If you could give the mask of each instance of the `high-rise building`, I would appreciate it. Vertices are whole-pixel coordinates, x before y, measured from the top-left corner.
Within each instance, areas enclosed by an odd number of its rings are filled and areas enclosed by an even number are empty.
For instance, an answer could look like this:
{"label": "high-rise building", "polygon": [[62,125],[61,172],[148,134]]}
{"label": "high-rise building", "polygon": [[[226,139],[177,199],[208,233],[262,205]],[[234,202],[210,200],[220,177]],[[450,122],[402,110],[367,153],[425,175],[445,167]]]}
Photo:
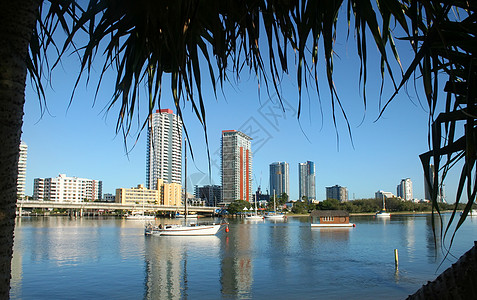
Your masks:
{"label": "high-rise building", "polygon": [[59,174],[59,176],[54,178],[34,178],[33,199],[36,200],[40,200],[62,202],[73,202],[94,201],[102,199],[102,181],[75,177],[68,177],[64,174]]}
{"label": "high-rise building", "polygon": [[434,171],[434,166],[431,164],[428,169],[427,171],[429,176],[429,180],[431,184],[431,185],[429,185],[427,180],[426,178],[426,174],[424,174],[424,180],[425,198],[426,200],[430,200],[431,198],[430,186],[433,184],[435,174]]}
{"label": "high-rise building", "polygon": [[[430,185],[431,187],[434,183],[435,175],[436,177],[434,165],[431,164],[428,169],[427,171],[429,176],[430,184],[429,186],[428,182],[424,173],[424,178],[425,198],[427,200],[431,200],[431,192]],[[444,185],[442,184],[438,184],[437,195],[437,201],[440,202],[446,202],[445,200],[445,196]]]}
{"label": "high-rise building", "polygon": [[331,199],[335,199],[341,201],[339,202],[343,202],[348,201],[348,191],[346,187],[342,187],[338,185],[337,185],[330,187],[326,187],[326,198],[327,200]]}
{"label": "high-rise building", "polygon": [[315,166],[314,162],[308,161],[304,163],[299,163],[299,200],[303,200],[304,196],[310,202],[316,200],[316,189],[315,170]]}
{"label": "high-rise building", "polygon": [[194,193],[194,197],[200,199],[205,202],[206,206],[216,206],[217,204],[222,202],[222,191],[221,186],[217,185],[207,185],[200,187],[196,184]]}
{"label": "high-rise building", "polygon": [[151,115],[148,126],[147,152],[146,173],[146,185],[148,189],[156,189],[157,180],[162,179],[167,183],[174,183],[181,184],[182,178],[182,120],[169,109],[162,109]]}
{"label": "high-rise building", "polygon": [[285,193],[289,196],[290,195],[289,190],[289,164],[286,162],[276,162],[271,164],[270,165],[270,190],[273,194],[274,191],[278,197],[284,193]]}
{"label": "high-rise building", "polygon": [[223,203],[228,204],[236,200],[241,200],[252,201],[252,159],[251,142],[252,138],[239,131],[233,130],[224,130],[222,133],[221,146],[222,190],[222,199]]}
{"label": "high-rise building", "polygon": [[407,179],[402,179],[400,183],[397,187],[397,196],[400,197],[405,200],[413,200],[413,193],[412,182],[410,178],[405,178]]}
{"label": "high-rise building", "polygon": [[20,197],[24,197],[25,195],[26,178],[27,156],[27,152],[28,148],[27,144],[22,141],[21,141],[20,145],[20,149],[18,167],[17,189],[17,195]]}
{"label": "high-rise building", "polygon": [[391,193],[393,192],[387,192],[380,190],[376,192],[375,193],[375,199],[382,200],[394,198],[396,197]]}

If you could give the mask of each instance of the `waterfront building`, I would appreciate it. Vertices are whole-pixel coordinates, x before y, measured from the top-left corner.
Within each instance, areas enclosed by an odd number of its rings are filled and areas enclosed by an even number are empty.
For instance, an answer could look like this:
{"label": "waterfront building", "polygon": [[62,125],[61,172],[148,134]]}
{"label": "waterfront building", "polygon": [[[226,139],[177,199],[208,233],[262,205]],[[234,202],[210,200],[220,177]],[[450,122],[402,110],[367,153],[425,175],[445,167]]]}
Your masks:
{"label": "waterfront building", "polygon": [[198,198],[204,201],[206,206],[217,206],[215,205],[222,202],[222,190],[220,185],[207,185],[200,187],[196,184],[194,194],[195,198]]}
{"label": "waterfront building", "polygon": [[105,193],[103,196],[103,201],[106,202],[115,202],[115,195],[110,193]]}
{"label": "waterfront building", "polygon": [[413,191],[412,182],[410,178],[405,178],[407,179],[402,179],[400,183],[397,187],[397,196],[403,199],[403,200],[407,200],[409,201],[413,199]]}
{"label": "waterfront building", "polygon": [[18,167],[17,189],[17,195],[22,198],[25,196],[26,178],[27,157],[27,153],[28,147],[26,143],[22,141],[21,141],[20,145],[20,149]]}
{"label": "waterfront building", "polygon": [[348,191],[346,187],[342,187],[338,185],[337,185],[330,187],[326,187],[326,198],[327,200],[331,199],[335,199],[341,202],[345,202],[348,201]]}
{"label": "waterfront building", "polygon": [[116,189],[115,202],[123,204],[136,204],[141,205],[142,203],[147,204],[152,204],[172,206],[182,206],[181,195],[182,192],[180,184],[174,183],[167,183],[162,179],[158,179],[155,185],[156,189],[149,189],[140,184],[136,187],[128,188],[120,188]]}
{"label": "waterfront building", "polygon": [[430,200],[431,198],[431,191],[430,187],[433,183],[435,174],[434,170],[434,166],[431,164],[427,170],[427,172],[429,177],[430,185],[429,184],[426,178],[426,174],[424,174],[424,186],[425,198],[426,200]]}
{"label": "waterfront building", "polygon": [[252,138],[239,131],[233,130],[222,130],[221,149],[222,203],[228,204],[236,200],[241,200],[252,201],[252,159],[251,142]]}
{"label": "waterfront building", "polygon": [[389,198],[393,198],[396,196],[393,193],[389,192],[385,192],[381,190],[375,192],[375,199],[382,200],[384,200]]}
{"label": "waterfront building", "polygon": [[[429,188],[433,185],[435,176],[436,176],[435,171],[434,165],[431,164],[428,169],[427,171],[429,176],[430,184],[429,186],[427,179],[424,173],[424,182],[425,196],[425,200],[431,200],[431,188]],[[437,201],[440,202],[445,202],[445,197],[444,184],[439,184],[439,188],[437,190]]]}
{"label": "waterfront building", "polygon": [[290,195],[289,190],[289,164],[286,162],[275,162],[269,165],[270,171],[270,183],[269,181],[270,187],[270,191],[275,191],[276,195],[279,196],[285,193],[289,196]]}
{"label": "waterfront building", "polygon": [[316,200],[316,188],[315,169],[315,165],[313,161],[308,161],[304,163],[299,163],[299,200],[303,200],[303,196],[307,198],[308,202],[312,202]]}
{"label": "waterfront building", "polygon": [[72,202],[95,201],[102,199],[102,181],[75,177],[68,177],[64,174],[59,174],[59,176],[52,178],[34,178],[33,197],[34,200],[40,200],[62,202]]}
{"label": "waterfront building", "polygon": [[182,122],[180,118],[169,109],[161,109],[152,114],[149,120],[148,129],[147,147],[146,168],[146,187],[149,189],[156,189],[157,180],[162,179],[167,183],[174,183],[181,184],[182,178]]}

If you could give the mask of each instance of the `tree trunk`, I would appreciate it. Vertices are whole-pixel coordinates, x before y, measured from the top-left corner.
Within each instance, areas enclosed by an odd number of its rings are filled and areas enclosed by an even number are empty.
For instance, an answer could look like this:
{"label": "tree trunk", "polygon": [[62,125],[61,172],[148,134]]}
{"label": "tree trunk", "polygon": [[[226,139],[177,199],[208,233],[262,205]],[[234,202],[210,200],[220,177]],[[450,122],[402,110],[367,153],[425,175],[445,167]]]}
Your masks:
{"label": "tree trunk", "polygon": [[15,211],[17,195],[17,187],[18,163],[25,91],[25,85],[27,70],[25,61],[28,54],[28,46],[36,21],[37,12],[42,0],[15,0],[13,1],[0,1],[0,299],[8,299],[9,295],[11,272],[11,262],[13,250],[13,236],[15,220]]}

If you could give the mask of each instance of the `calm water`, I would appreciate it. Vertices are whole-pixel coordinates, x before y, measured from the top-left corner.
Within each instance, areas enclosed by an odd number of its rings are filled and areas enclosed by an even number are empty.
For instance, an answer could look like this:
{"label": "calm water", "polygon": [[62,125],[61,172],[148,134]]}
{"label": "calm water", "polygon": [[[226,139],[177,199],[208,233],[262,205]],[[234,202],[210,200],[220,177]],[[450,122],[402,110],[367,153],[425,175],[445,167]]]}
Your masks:
{"label": "calm water", "polygon": [[[443,249],[434,246],[430,215],[411,216],[392,216],[390,220],[382,220],[369,216],[350,218],[358,227],[345,229],[310,229],[309,218],[290,218],[285,222],[230,220],[230,233],[221,232],[217,237],[144,237],[142,222],[110,218],[92,218],[72,219],[65,217],[34,217],[17,219],[13,265],[11,299],[212,299],[267,299],[320,299],[368,299],[373,298],[402,299],[436,276],[457,259],[451,256],[438,268],[443,259]],[[451,254],[458,257],[471,248],[477,237],[477,217],[466,221],[458,233]],[[394,248],[399,250],[399,271],[394,268]]]}

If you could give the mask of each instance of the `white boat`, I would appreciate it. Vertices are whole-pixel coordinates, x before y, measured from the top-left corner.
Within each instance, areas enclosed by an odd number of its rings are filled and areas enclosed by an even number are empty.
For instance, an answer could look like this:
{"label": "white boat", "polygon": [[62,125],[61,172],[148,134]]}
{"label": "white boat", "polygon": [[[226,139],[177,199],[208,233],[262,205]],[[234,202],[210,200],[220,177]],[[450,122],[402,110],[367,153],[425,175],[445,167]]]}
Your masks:
{"label": "white boat", "polygon": [[284,214],[280,214],[270,213],[263,216],[267,219],[284,219],[285,217],[285,215]]}
{"label": "white boat", "polygon": [[[196,214],[188,214],[187,217],[187,219],[197,219],[198,217],[198,215]],[[175,218],[185,218],[186,216],[186,215],[178,213],[175,216]]]}
{"label": "white boat", "polygon": [[245,219],[248,220],[263,220],[263,216],[259,215],[258,216],[257,209],[257,205],[256,200],[255,198],[254,205],[254,213],[246,216]]}
{"label": "white boat", "polygon": [[217,223],[207,224],[198,224],[192,223],[188,225],[180,225],[176,224],[170,225],[162,225],[157,226],[150,224],[146,226],[145,231],[145,235],[160,236],[207,236],[215,235],[223,229],[227,227],[227,223],[223,223],[215,224]]}
{"label": "white boat", "polygon": [[376,212],[376,217],[390,217],[391,215],[390,213],[386,211],[385,204],[385,200],[383,196],[383,209],[377,213]]}
{"label": "white boat", "polygon": [[284,219],[285,217],[285,215],[283,214],[277,214],[276,211],[275,193],[275,189],[274,192],[274,196],[273,194],[274,204],[274,212],[270,212],[265,215],[264,217],[267,219],[275,219],[273,220]]}
{"label": "white boat", "polygon": [[141,212],[137,211],[133,211],[130,215],[126,215],[126,219],[129,220],[154,220],[155,218],[155,216],[153,215],[145,215],[143,211]]}

